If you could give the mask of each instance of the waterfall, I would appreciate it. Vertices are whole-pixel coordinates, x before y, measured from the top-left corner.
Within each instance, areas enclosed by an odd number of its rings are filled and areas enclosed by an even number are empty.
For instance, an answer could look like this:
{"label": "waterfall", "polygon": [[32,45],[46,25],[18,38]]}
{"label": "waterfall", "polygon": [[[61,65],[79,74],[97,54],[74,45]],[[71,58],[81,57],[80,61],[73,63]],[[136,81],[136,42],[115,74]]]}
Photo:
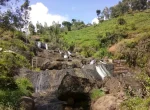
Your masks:
{"label": "waterfall", "polygon": [[64,57],[65,59],[69,57],[65,54]]}
{"label": "waterfall", "polygon": [[111,75],[104,65],[102,64],[98,65],[97,64],[96,69],[97,73],[99,74],[102,79],[102,80],[107,76],[111,76]]}
{"label": "waterfall", "polygon": [[46,42],[45,45],[46,50],[48,50],[48,46]]}
{"label": "waterfall", "polygon": [[71,54],[71,52],[69,50],[68,53],[69,57]]}
{"label": "waterfall", "polygon": [[42,87],[40,86],[42,86],[41,82],[42,84],[42,80],[43,74],[41,72],[39,76],[38,76],[36,85],[35,90],[36,93],[42,91]]}
{"label": "waterfall", "polygon": [[95,62],[95,60],[92,60],[90,63],[90,65],[93,65]]}
{"label": "waterfall", "polygon": [[37,47],[40,48],[41,48],[41,42],[37,42]]}
{"label": "waterfall", "polygon": [[101,77],[102,79],[103,80],[105,76],[106,76],[104,72],[102,71],[101,66],[96,66],[96,70]]}
{"label": "waterfall", "polygon": [[103,70],[106,72],[107,76],[111,76],[110,72],[108,71],[104,65],[102,65]]}

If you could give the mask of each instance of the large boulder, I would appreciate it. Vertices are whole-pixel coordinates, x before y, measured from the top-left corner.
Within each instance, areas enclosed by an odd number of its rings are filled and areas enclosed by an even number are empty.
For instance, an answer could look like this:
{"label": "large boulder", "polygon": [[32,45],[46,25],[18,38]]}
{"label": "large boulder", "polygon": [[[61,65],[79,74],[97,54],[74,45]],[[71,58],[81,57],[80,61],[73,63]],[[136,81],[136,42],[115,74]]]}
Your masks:
{"label": "large boulder", "polygon": [[19,100],[19,108],[25,110],[34,110],[35,106],[34,100],[33,99],[29,97],[24,96],[20,98],[22,99]]}
{"label": "large boulder", "polygon": [[48,69],[50,70],[57,69],[55,70],[60,70],[66,67],[62,62],[58,61],[53,61],[47,60],[42,64],[41,69],[44,70]]}
{"label": "large boulder", "polygon": [[92,77],[97,80],[102,80],[100,76],[96,70],[96,69],[95,65],[84,65],[82,69],[83,69],[84,72]]}
{"label": "large boulder", "polygon": [[64,107],[62,106],[67,103],[63,101],[61,101],[56,97],[57,96],[52,93],[48,92],[43,92],[45,93],[41,93],[37,94],[37,93],[33,95],[35,100],[34,99],[35,103],[35,110],[63,110]]}
{"label": "large boulder", "polygon": [[60,53],[52,50],[43,50],[45,49],[42,50],[37,52],[37,56],[40,57],[50,59],[54,59],[52,60],[59,58],[61,58],[61,55],[59,54]]}
{"label": "large boulder", "polygon": [[125,95],[122,91],[121,93],[117,93],[116,95],[109,94],[101,97],[97,100],[95,100],[97,101],[93,103],[91,107],[92,109],[93,110],[120,110],[119,107],[122,102],[126,99],[125,96]]}
{"label": "large boulder", "polygon": [[[25,71],[24,69],[23,73],[27,75],[23,75],[26,77],[32,82],[35,89],[35,90],[39,91],[43,91],[48,89],[52,91],[54,91],[58,90],[59,87],[63,85],[65,81],[67,82],[68,86],[66,86],[66,90],[71,84],[73,88],[77,86],[76,84],[78,84],[78,88],[79,87],[84,85],[80,84],[84,82],[85,86],[84,87],[85,90],[86,86],[89,86],[90,83],[92,86],[90,86],[92,90],[93,86],[94,87],[95,83],[96,83],[94,78],[89,75],[85,73],[84,72],[82,69],[77,68],[75,69],[70,69],[54,70],[48,70],[39,72],[35,72],[27,70]],[[67,77],[70,77],[69,83],[68,81]],[[76,81],[78,82],[74,83],[74,79],[78,80]],[[80,92],[80,89],[78,89],[78,92]],[[21,69],[20,71],[22,71]],[[85,92],[84,90],[83,92]]]}
{"label": "large boulder", "polygon": [[[45,110],[47,107],[52,110],[61,110],[62,106],[66,101],[66,106],[76,106],[78,105],[82,107],[82,108],[91,106],[89,104],[90,100],[89,98],[89,94],[92,89],[97,88],[96,80],[92,77],[84,72],[83,70],[79,68],[74,68],[76,69],[71,69],[53,70],[49,70],[38,72],[31,71],[26,69],[19,71],[22,72],[22,76],[20,73],[21,76],[26,77],[31,81],[35,90],[35,94],[41,94],[36,96],[34,96],[35,101],[37,110]],[[84,103],[82,102],[86,102],[85,103],[84,105],[80,105]],[[61,102],[62,100],[63,102],[63,103]],[[41,95],[42,93],[42,97]]]}
{"label": "large boulder", "polygon": [[102,86],[107,90],[109,91],[107,92],[113,94],[121,91],[125,91],[127,92],[132,96],[134,96],[143,97],[144,93],[145,95],[144,88],[140,82],[134,77],[126,74],[126,75],[123,76],[121,75],[117,77],[109,77],[105,78],[105,81],[104,79]]}

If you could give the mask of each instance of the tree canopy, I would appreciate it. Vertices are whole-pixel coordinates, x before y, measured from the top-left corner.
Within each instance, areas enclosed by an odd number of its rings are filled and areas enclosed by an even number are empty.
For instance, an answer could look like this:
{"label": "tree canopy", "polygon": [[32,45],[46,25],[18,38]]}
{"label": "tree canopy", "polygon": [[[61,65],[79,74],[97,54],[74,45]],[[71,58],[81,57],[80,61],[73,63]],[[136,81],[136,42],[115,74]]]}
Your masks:
{"label": "tree canopy", "polygon": [[[0,28],[2,29],[1,33],[5,31],[6,30],[12,29],[16,29],[21,30],[22,28],[26,28],[24,27],[28,24],[29,18],[29,12],[31,9],[29,6],[29,2],[30,4],[29,0],[24,0],[24,3],[19,7],[20,6],[16,6],[16,7],[12,9],[12,4],[14,7],[14,4],[8,2],[12,0],[1,0],[0,2]],[[1,11],[3,8],[7,11],[2,11],[4,12]],[[20,2],[17,0],[16,0],[16,2]]]}

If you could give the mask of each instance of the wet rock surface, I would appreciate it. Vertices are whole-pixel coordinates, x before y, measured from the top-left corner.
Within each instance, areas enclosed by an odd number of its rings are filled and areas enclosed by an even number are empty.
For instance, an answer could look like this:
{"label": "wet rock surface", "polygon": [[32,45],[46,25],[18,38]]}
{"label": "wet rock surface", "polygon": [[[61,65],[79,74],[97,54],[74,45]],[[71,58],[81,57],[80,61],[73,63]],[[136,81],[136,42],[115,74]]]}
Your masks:
{"label": "wet rock surface", "polygon": [[[90,91],[94,88],[97,88],[96,82],[95,79],[94,79],[88,75],[83,73],[81,69],[75,68],[77,69],[73,69],[55,70],[48,70],[40,72],[35,72],[28,70],[20,70],[22,73],[23,71],[22,76],[27,77],[32,83],[34,87],[35,93],[33,96],[34,98],[36,110],[62,110],[62,109],[63,106],[80,107],[78,108],[82,107],[80,102],[85,103],[86,101],[86,106],[83,106],[83,108],[85,107],[89,107],[90,102],[89,95]],[[74,102],[73,105],[69,105],[71,104],[67,101],[71,98],[72,98]]]}

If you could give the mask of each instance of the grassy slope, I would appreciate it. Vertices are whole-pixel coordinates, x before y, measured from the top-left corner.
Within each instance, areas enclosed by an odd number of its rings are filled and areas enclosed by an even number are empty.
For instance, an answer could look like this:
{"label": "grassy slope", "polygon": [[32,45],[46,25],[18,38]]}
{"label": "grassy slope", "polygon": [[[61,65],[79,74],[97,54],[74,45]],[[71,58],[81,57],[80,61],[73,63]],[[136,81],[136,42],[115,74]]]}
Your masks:
{"label": "grassy slope", "polygon": [[[93,50],[93,53],[90,53],[90,56],[93,56],[100,57],[97,53],[101,51],[104,48],[109,48],[107,47],[113,45],[111,44],[110,44],[101,48],[100,43],[103,43],[97,39],[97,36],[102,36],[101,40],[102,38],[107,39],[106,33],[108,33],[108,32],[112,34],[113,32],[113,34],[117,33],[126,34],[129,36],[126,38],[133,38],[137,37],[136,35],[148,32],[150,29],[150,10],[147,10],[143,12],[139,12],[132,14],[127,14],[123,16],[120,17],[123,18],[124,18],[126,22],[126,24],[124,25],[118,25],[117,21],[118,19],[119,18],[114,18],[110,20],[106,21],[105,21],[102,23],[101,24],[89,27],[79,30],[69,32],[66,34],[62,34],[62,35],[66,42],[70,45],[75,44],[75,47],[81,49],[81,54],[82,52],[84,56],[85,55],[87,54],[84,54],[85,49],[86,51]],[[120,41],[119,39],[114,43],[116,43]],[[83,48],[87,47],[86,48],[86,49]]]}
{"label": "grassy slope", "polygon": [[[2,51],[1,50],[0,53],[0,110],[14,110],[16,106],[17,108],[18,100],[19,100],[21,96],[27,96],[31,94],[31,91],[27,89],[30,88],[32,88],[32,84],[25,78],[19,78],[16,80],[14,80],[13,76],[17,74],[16,71],[16,69],[24,67],[30,67],[29,60],[25,57],[28,55],[30,56],[34,53],[32,52],[30,52],[31,44],[26,44],[21,40],[19,40],[23,37],[24,37],[23,33],[16,31],[15,31],[14,35],[13,32],[7,31],[0,35],[0,48],[2,48]],[[15,52],[16,53],[3,52],[3,51],[7,51],[5,50],[11,50]],[[25,53],[29,53],[27,55]]]}
{"label": "grassy slope", "polygon": [[[63,36],[67,43],[70,45],[73,43],[77,44],[75,46],[79,48],[81,48],[81,52],[85,55],[83,51],[87,51],[92,47],[96,50],[96,53],[94,52],[90,55],[93,56],[99,57],[97,53],[104,49],[106,52],[109,47],[116,47],[116,50],[113,55],[114,58],[125,58],[130,66],[135,66],[140,67],[141,71],[145,73],[146,68],[146,64],[148,61],[150,57],[150,10],[145,10],[147,11],[134,13],[134,15],[130,14],[127,14],[121,17],[125,19],[126,23],[125,25],[118,25],[117,21],[118,19],[119,18],[115,18],[108,21],[104,21],[104,22],[96,26],[93,26],[85,28],[80,30],[68,32],[67,34],[63,34]],[[148,110],[149,108],[150,98],[149,100],[150,92],[150,79],[147,75],[147,74],[141,74],[143,78],[141,78],[141,81],[144,82],[145,88],[146,86],[146,91],[147,95],[143,98],[135,97],[131,97],[124,102],[122,103],[121,108],[123,110],[138,110],[136,109],[143,110]],[[125,34],[128,36],[126,38],[118,39],[115,43],[115,45],[111,43],[107,42],[108,44],[105,43],[105,46],[102,47],[98,44],[100,44],[102,40],[99,41],[97,38],[98,35],[105,39],[109,40],[106,35],[107,32],[110,32],[112,34],[118,33]],[[86,45],[89,48],[83,49]],[[112,38],[115,39],[116,35]],[[104,54],[104,56],[106,55],[108,54]],[[96,49],[98,47],[97,51]]]}

